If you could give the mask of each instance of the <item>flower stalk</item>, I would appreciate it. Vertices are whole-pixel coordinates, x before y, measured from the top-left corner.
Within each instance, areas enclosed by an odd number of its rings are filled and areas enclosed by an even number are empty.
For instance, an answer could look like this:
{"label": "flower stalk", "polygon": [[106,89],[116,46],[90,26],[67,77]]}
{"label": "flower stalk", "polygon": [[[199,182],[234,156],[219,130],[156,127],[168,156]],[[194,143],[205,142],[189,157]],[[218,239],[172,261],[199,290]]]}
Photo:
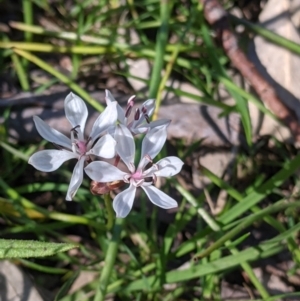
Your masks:
{"label": "flower stalk", "polygon": [[107,221],[106,228],[109,232],[113,226],[115,216],[114,211],[112,205],[112,201],[109,193],[104,195],[104,201],[107,212]]}
{"label": "flower stalk", "polygon": [[120,218],[116,218],[115,223],[113,229],[112,237],[107,250],[105,257],[103,270],[101,272],[98,283],[98,287],[95,294],[94,299],[94,301],[104,301],[105,299],[106,294],[112,270],[114,267],[115,262],[121,234],[125,220],[125,219]]}

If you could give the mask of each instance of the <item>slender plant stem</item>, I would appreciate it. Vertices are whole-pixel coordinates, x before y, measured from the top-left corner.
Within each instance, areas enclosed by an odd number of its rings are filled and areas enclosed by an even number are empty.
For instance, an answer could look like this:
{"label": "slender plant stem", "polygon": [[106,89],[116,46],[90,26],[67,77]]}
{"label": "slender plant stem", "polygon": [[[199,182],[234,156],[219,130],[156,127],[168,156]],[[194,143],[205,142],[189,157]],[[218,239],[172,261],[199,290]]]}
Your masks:
{"label": "slender plant stem", "polygon": [[94,301],[103,301],[105,298],[112,270],[114,267],[114,265],[116,257],[119,244],[120,237],[122,230],[124,222],[124,219],[118,218],[117,218],[114,225],[113,230],[113,234],[106,253],[104,267],[102,271],[98,282],[98,286],[96,290],[96,295],[95,293]]}
{"label": "slender plant stem", "polygon": [[114,219],[114,211],[112,205],[112,200],[109,193],[105,195],[104,194],[104,198],[105,206],[107,210],[107,220],[106,229],[109,230],[113,227]]}

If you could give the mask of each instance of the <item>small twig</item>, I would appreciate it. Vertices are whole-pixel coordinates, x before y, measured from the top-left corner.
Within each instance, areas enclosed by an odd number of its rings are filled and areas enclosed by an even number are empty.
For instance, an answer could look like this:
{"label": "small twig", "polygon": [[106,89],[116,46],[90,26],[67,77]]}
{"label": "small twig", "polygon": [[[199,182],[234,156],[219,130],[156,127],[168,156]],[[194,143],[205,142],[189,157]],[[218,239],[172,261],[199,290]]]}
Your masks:
{"label": "small twig", "polygon": [[300,142],[300,126],[296,114],[284,104],[278,96],[275,90],[271,85],[260,73],[239,47],[237,38],[231,29],[228,19],[228,14],[219,3],[217,0],[200,0],[203,6],[205,17],[209,24],[213,26],[216,31],[218,39],[219,39],[225,52],[233,64],[250,84],[264,103],[290,130],[296,142]]}

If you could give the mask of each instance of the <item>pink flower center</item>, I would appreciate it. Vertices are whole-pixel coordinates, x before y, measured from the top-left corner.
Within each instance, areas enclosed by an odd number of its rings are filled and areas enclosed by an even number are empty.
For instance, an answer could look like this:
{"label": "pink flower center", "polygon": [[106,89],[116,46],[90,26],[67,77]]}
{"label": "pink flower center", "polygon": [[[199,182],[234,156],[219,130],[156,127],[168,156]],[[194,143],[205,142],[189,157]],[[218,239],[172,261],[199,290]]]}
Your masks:
{"label": "pink flower center", "polygon": [[78,151],[80,155],[81,156],[85,155],[85,154],[87,151],[87,146],[85,141],[79,141],[79,139],[76,143],[76,145],[78,149]]}
{"label": "pink flower center", "polygon": [[131,175],[131,178],[137,181],[141,180],[142,179],[143,179],[142,171],[137,171]]}

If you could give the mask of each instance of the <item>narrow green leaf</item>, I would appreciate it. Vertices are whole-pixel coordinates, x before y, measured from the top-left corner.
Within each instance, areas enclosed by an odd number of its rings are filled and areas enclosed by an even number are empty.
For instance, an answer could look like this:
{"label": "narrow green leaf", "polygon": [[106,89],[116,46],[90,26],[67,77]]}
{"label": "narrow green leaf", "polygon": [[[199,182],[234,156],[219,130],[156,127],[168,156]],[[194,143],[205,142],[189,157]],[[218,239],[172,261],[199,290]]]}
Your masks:
{"label": "narrow green leaf", "polygon": [[221,216],[219,221],[225,224],[227,224],[235,219],[240,216],[252,207],[262,200],[268,195],[271,194],[274,188],[279,186],[297,170],[300,166],[300,154],[292,160],[285,163],[283,168],[270,179],[244,198],[241,202],[232,207],[229,211],[226,212]]}
{"label": "narrow green leaf", "polygon": [[75,271],[71,276],[63,285],[59,290],[55,297],[54,301],[58,301],[62,299],[65,295],[66,296],[72,285],[79,275],[79,272],[81,271]]}
{"label": "narrow green leaf", "polygon": [[150,82],[149,93],[149,98],[156,98],[158,90],[161,80],[161,72],[163,68],[164,59],[164,55],[166,50],[166,47],[168,40],[170,10],[172,5],[172,1],[162,1],[160,5],[160,9],[161,19],[162,22],[159,30],[157,34],[156,41],[155,55]]}
{"label": "narrow green leaf", "polygon": [[252,31],[272,42],[275,44],[279,45],[297,54],[300,54],[300,46],[299,44],[269,30],[264,27],[260,25],[254,24],[250,22],[245,19],[238,18],[232,15],[230,15],[230,17],[235,23],[244,25],[246,27]]}
{"label": "narrow green leaf", "polygon": [[23,259],[19,259],[19,262],[23,264],[22,265],[33,270],[39,271],[44,273],[53,274],[65,274],[70,271],[67,269],[55,267],[44,266],[40,264],[38,264],[29,260]]}
{"label": "narrow green leaf", "polygon": [[15,67],[16,73],[19,79],[19,81],[23,91],[29,91],[30,87],[30,85],[28,79],[27,71],[26,71],[24,66],[23,66],[21,61],[18,56],[14,53],[12,53],[11,56],[13,63]]}
{"label": "narrow green leaf", "polygon": [[[170,272],[166,273],[166,283],[174,283],[191,279],[199,278],[199,277],[223,271],[238,266],[243,262],[253,261],[258,259],[263,258],[276,254],[284,249],[284,245],[276,244],[265,245],[261,245],[257,247],[251,247],[237,254],[227,256],[211,262],[203,264],[197,264],[186,269],[182,270],[174,270]],[[123,292],[141,290],[145,289],[145,280],[140,279],[129,283],[127,286],[123,288]],[[147,278],[147,282],[149,286],[153,290],[159,289],[159,286],[155,276],[151,276]]]}
{"label": "narrow green leaf", "polygon": [[80,96],[83,98],[92,106],[97,110],[101,112],[103,111],[104,107],[98,102],[94,99],[83,89],[68,77],[53,68],[53,67],[36,56],[35,56],[28,52],[18,49],[14,49],[14,52],[21,56],[25,58],[29,61],[35,64],[47,72],[51,74],[61,81],[67,85],[75,92]]}
{"label": "narrow green leaf", "polygon": [[[202,22],[201,30],[205,44],[208,49],[207,53],[214,68],[217,72],[216,76],[218,80],[222,81],[222,80],[226,79],[231,82],[231,80],[226,71],[224,67],[220,61],[216,48],[211,38],[209,30],[205,22]],[[249,113],[247,100],[240,94],[238,93],[229,86],[227,86],[228,91],[236,101],[236,107],[239,113],[240,113],[241,119],[245,133],[246,138],[248,145],[252,145],[252,131],[250,115]]]}

